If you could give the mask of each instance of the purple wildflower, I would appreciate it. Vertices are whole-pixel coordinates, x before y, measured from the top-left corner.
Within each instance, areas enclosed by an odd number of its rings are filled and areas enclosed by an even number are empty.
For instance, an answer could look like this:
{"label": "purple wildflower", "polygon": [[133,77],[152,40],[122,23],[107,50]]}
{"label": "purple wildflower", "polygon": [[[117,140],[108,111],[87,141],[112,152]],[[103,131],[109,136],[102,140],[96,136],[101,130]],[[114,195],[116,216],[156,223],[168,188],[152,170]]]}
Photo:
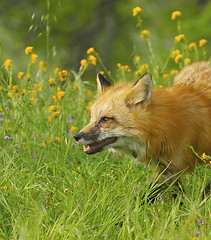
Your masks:
{"label": "purple wildflower", "polygon": [[160,196],[158,196],[158,200],[162,200],[162,197]]}
{"label": "purple wildflower", "polygon": [[186,201],[186,197],[184,196],[181,197]]}
{"label": "purple wildflower", "polygon": [[72,134],[71,133],[70,129],[69,131],[68,129],[68,135]]}
{"label": "purple wildflower", "polygon": [[5,119],[1,118],[0,117],[0,121],[3,121]]}
{"label": "purple wildflower", "polygon": [[196,235],[199,235],[201,233],[198,231],[197,230]]}
{"label": "purple wildflower", "polygon": [[202,219],[198,221],[200,225],[203,225],[204,223],[204,221]]}
{"label": "purple wildflower", "polygon": [[73,143],[72,146],[75,147],[76,145],[76,143]]}
{"label": "purple wildflower", "polygon": [[7,107],[4,109],[7,111],[9,111],[9,108]]}
{"label": "purple wildflower", "polygon": [[10,137],[6,135],[4,138],[5,139],[10,139]]}

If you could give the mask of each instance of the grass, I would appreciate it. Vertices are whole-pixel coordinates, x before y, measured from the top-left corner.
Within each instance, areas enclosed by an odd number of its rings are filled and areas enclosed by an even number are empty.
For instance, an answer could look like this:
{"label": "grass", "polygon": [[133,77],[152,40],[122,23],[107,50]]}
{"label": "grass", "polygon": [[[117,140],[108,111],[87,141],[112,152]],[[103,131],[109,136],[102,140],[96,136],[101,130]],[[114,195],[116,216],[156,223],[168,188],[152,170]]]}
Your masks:
{"label": "grass", "polygon": [[[57,68],[54,74],[45,63],[38,63],[39,56],[35,56],[34,49],[27,48],[27,55],[28,67],[25,72],[17,77],[18,73],[14,73],[12,69],[13,63],[6,58],[0,70],[1,85],[0,96],[0,125],[0,141],[1,145],[0,158],[0,239],[136,239],[211,239],[210,227],[211,217],[211,200],[202,201],[203,190],[210,177],[210,166],[197,168],[193,175],[184,176],[184,186],[185,194],[180,194],[174,199],[171,194],[172,188],[158,193],[154,203],[147,202],[146,198],[153,189],[150,185],[153,173],[150,169],[143,166],[137,166],[129,159],[120,155],[111,155],[105,152],[90,156],[85,155],[80,146],[76,145],[73,138],[74,133],[81,129],[89,121],[89,110],[94,98],[88,88],[89,83],[85,82],[83,77],[89,66],[99,63],[107,75],[113,78],[94,49],[89,49],[87,59],[83,59],[78,73]],[[195,46],[193,50],[187,50],[187,41],[179,42],[175,41],[175,45],[166,60],[158,65],[155,59],[150,38],[146,35],[145,40],[149,49],[152,62],[147,65],[135,54],[133,66],[118,64],[115,78],[128,79],[134,79],[131,69],[135,72],[136,78],[145,71],[151,71],[156,85],[160,87],[170,85],[176,71],[186,64],[188,58],[192,61],[204,59],[206,49]],[[183,55],[178,58],[178,63],[171,57],[176,48]]]}

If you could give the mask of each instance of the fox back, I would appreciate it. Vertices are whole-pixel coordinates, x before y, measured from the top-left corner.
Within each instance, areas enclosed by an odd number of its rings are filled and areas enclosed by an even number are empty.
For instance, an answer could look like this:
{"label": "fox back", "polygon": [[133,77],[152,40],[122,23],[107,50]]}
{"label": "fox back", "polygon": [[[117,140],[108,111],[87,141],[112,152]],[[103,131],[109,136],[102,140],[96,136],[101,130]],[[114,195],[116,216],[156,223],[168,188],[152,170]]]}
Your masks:
{"label": "fox back", "polygon": [[[200,155],[205,152],[207,154],[211,154],[211,87],[205,85],[180,83],[170,87],[153,89],[151,75],[147,73],[135,83],[130,82],[118,83],[112,86],[100,73],[97,78],[98,88],[98,98],[91,108],[91,118],[90,123],[74,136],[77,142],[84,145],[84,152],[88,154],[93,154],[107,149],[111,149],[131,155],[137,163],[142,162],[148,164],[150,157],[152,166],[158,166],[160,172],[167,168],[170,175],[175,174],[184,170],[193,171],[197,158],[190,147],[191,147]],[[198,162],[203,163],[202,159],[198,159]]]}

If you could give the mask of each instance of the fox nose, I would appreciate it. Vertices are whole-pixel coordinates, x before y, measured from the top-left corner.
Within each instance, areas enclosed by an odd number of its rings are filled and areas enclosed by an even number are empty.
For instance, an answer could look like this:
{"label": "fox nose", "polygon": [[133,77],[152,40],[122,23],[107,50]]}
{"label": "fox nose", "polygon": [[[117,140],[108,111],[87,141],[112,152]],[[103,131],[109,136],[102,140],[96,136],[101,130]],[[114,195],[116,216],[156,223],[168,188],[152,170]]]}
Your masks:
{"label": "fox nose", "polygon": [[81,138],[81,134],[80,133],[76,133],[78,134],[74,135],[74,137],[77,143]]}

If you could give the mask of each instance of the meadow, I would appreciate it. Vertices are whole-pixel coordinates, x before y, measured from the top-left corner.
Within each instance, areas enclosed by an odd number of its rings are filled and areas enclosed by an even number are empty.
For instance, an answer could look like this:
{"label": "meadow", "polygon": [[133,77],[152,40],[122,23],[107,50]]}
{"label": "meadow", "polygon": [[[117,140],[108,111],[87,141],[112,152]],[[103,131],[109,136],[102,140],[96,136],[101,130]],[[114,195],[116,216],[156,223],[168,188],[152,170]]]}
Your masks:
{"label": "meadow", "polygon": [[[173,12],[169,21],[173,21],[176,27],[173,45],[165,59],[160,59],[154,54],[150,37],[150,31],[144,28],[144,24],[141,18],[142,9],[138,7],[133,9],[132,16],[137,19],[137,30],[145,41],[149,54],[150,61],[146,62],[135,52],[130,66],[122,63],[117,63],[115,74],[108,70],[94,47],[90,46],[80,63],[78,72],[56,66],[53,71],[36,53],[36,49],[29,45],[23,50],[28,66],[23,72],[14,72],[12,67],[16,64],[1,47],[0,51],[2,64],[0,70],[0,141],[1,145],[0,162],[0,239],[123,239],[192,239],[211,240],[211,202],[209,198],[202,201],[203,190],[211,176],[210,166],[197,167],[193,175],[184,175],[182,190],[176,198],[172,198],[172,187],[156,193],[154,203],[147,200],[155,185],[150,185],[154,171],[144,166],[137,166],[126,156],[110,154],[106,152],[88,156],[83,153],[82,147],[77,145],[74,140],[73,135],[83,127],[89,120],[91,106],[96,96],[96,92],[90,90],[91,83],[85,79],[84,74],[98,65],[110,80],[136,80],[146,71],[151,72],[154,80],[154,87],[163,87],[171,85],[174,77],[183,67],[195,61],[208,59],[206,51],[206,39],[202,39],[197,42],[188,42],[187,36],[182,32],[181,19],[182,12],[177,11]],[[211,158],[205,154],[201,158]]]}

